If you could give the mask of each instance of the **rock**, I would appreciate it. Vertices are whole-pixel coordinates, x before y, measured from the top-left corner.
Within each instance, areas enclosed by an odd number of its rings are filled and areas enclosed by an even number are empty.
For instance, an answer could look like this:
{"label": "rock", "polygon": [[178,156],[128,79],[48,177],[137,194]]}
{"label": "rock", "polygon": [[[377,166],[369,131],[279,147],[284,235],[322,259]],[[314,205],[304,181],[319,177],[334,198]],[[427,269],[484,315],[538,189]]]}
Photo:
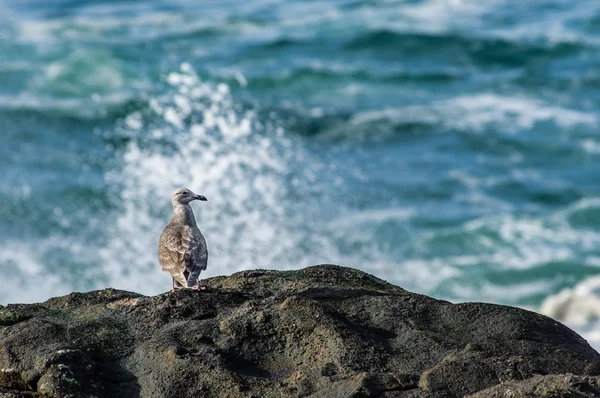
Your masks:
{"label": "rock", "polygon": [[570,397],[587,398],[600,397],[600,377],[578,376],[570,374],[538,375],[522,381],[508,381],[479,392],[469,396],[469,398],[488,398],[503,397],[507,398],[528,397]]}
{"label": "rock", "polygon": [[205,280],[206,291],[183,290],[152,297],[110,289],[55,298],[39,304],[0,307],[0,397],[138,397],[203,396],[210,397],[435,397],[550,396],[554,397],[593,396],[598,387],[600,355],[573,331],[550,318],[517,308],[481,303],[453,304],[409,292],[358,270],[323,264],[297,271],[247,271]]}

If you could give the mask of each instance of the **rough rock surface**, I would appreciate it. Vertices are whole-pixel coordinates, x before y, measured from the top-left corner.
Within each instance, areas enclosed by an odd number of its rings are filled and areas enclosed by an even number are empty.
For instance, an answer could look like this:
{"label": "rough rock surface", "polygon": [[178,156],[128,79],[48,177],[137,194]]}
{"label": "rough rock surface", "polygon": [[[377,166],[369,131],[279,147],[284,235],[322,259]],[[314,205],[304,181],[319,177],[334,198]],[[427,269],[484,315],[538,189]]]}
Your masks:
{"label": "rough rock surface", "polygon": [[203,281],[209,288],[205,291],[184,290],[153,297],[109,289],[54,298],[42,304],[0,306],[0,397],[282,397],[460,397],[471,394],[478,398],[504,396],[577,397],[598,396],[600,357],[580,336],[553,319],[517,308],[479,303],[452,304],[409,292],[358,270],[323,264],[297,271],[247,271]]}
{"label": "rough rock surface", "polygon": [[576,398],[600,397],[600,377],[578,376],[570,374],[555,374],[543,376],[539,375],[520,381],[508,381],[469,396],[469,398],[477,398],[500,397],[508,398],[525,397],[571,397]]}

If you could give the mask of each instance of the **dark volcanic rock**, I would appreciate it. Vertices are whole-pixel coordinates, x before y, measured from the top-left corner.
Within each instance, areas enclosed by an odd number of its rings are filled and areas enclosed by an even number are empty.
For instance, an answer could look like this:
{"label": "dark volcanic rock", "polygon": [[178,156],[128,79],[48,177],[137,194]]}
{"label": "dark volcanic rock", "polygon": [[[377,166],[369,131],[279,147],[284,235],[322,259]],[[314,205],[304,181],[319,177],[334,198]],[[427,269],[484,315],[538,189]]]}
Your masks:
{"label": "dark volcanic rock", "polygon": [[522,381],[508,381],[469,396],[469,398],[490,398],[503,397],[507,398],[524,397],[568,397],[587,398],[600,397],[600,377],[578,376],[570,374],[557,374],[544,376],[538,375]]}
{"label": "dark volcanic rock", "polygon": [[516,308],[480,303],[455,304],[413,294],[360,271],[324,264],[297,271],[244,271],[231,276],[206,279],[207,291],[186,290],[150,297],[110,289],[55,298],[41,304],[0,307],[0,397],[176,397],[284,397],[457,397],[477,393],[476,397],[515,396],[592,396],[597,393],[600,357],[581,337],[563,325],[547,317]]}

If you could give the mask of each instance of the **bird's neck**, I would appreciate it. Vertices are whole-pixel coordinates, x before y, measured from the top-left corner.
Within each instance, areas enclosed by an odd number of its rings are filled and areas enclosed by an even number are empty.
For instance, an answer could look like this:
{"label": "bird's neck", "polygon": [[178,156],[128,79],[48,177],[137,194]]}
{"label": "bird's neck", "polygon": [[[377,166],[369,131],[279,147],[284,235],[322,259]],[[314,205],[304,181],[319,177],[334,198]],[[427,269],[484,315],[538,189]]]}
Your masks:
{"label": "bird's neck", "polygon": [[192,209],[189,204],[184,204],[176,203],[173,205],[174,209],[174,214],[173,218],[178,220],[178,221],[188,225],[196,225],[195,217]]}

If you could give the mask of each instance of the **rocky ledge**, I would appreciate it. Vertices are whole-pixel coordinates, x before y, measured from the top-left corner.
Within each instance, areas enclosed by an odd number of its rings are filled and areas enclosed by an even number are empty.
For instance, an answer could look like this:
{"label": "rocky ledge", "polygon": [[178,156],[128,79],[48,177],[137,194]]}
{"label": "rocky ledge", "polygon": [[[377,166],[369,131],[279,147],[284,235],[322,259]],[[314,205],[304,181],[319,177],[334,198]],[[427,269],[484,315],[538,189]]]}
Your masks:
{"label": "rocky ledge", "polygon": [[479,303],[454,304],[411,293],[361,271],[326,264],[295,271],[247,271],[203,281],[209,287],[204,291],[185,290],[152,297],[110,289],[53,298],[41,304],[0,306],[0,397],[419,397],[521,397],[600,397],[600,355],[579,335],[552,319],[517,308]]}

